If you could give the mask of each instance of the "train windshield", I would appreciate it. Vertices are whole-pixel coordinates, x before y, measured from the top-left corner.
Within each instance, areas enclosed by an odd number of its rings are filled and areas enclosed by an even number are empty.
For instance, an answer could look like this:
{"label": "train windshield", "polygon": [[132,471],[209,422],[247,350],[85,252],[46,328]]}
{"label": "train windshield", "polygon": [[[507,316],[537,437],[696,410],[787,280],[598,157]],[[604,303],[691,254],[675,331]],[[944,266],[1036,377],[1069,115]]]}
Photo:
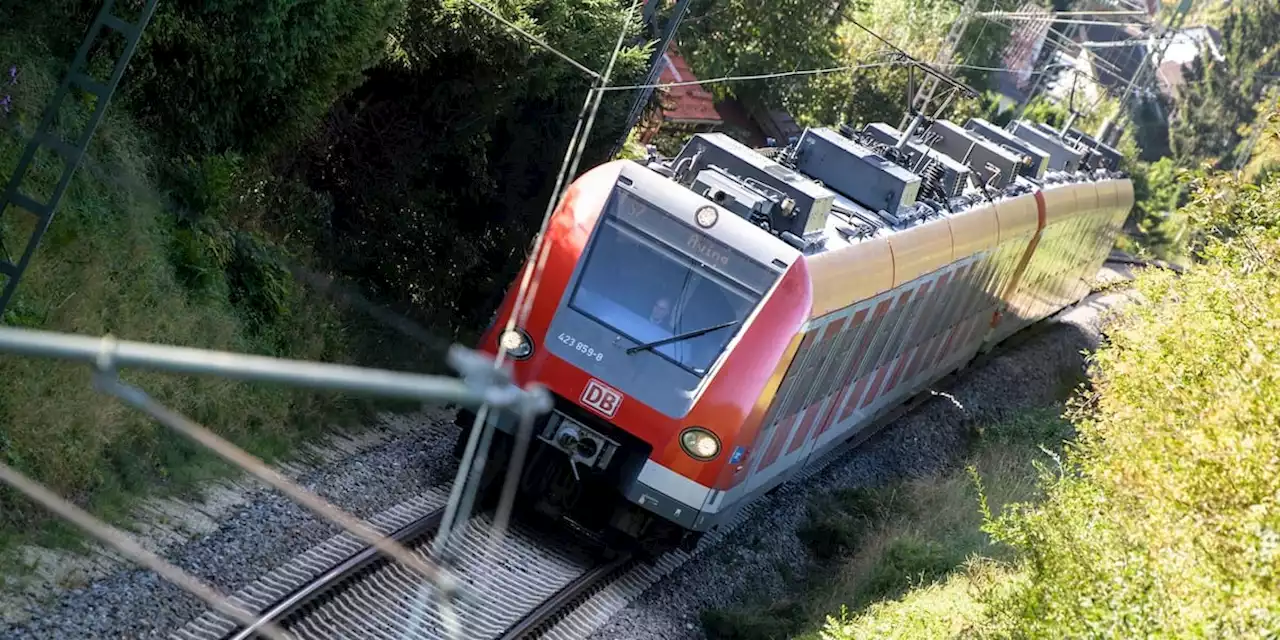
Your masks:
{"label": "train windshield", "polygon": [[604,216],[587,252],[586,262],[570,303],[573,308],[644,347],[700,377],[706,374],[777,276],[742,255],[656,209],[625,191],[617,192]]}

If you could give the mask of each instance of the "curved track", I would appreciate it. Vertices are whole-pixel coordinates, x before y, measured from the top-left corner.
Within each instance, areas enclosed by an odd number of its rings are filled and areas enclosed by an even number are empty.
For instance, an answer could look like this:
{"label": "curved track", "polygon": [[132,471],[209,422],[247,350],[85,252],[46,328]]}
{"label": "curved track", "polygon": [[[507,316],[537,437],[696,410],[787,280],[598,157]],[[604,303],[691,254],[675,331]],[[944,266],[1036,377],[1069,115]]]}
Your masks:
{"label": "curved track", "polygon": [[[463,594],[455,607],[465,638],[509,640],[538,637],[565,639],[585,637],[650,586],[725,537],[759,510],[751,504],[728,526],[704,538],[693,552],[674,551],[648,562],[624,555],[607,561],[571,541],[515,525],[496,542],[487,516],[476,516],[462,528],[452,546],[453,568]],[[262,622],[275,622],[297,638],[444,638],[444,624],[432,596],[410,572],[344,533],[297,558],[234,596],[236,603],[258,613]],[[372,518],[370,524],[424,557],[441,519],[446,494],[433,492]],[[832,451],[787,484],[795,484],[814,476],[889,424],[933,396],[927,390],[897,407],[859,437]],[[254,637],[253,628],[243,628],[215,613],[207,613],[172,636],[184,640],[240,640]],[[990,352],[978,356],[970,365],[979,364],[1021,344],[1054,323],[1056,317],[1092,300],[1088,297],[1007,339]],[[933,389],[946,389],[965,373],[963,368],[938,381]],[[1107,264],[1142,264],[1132,258],[1113,256]]]}
{"label": "curved track", "polygon": [[[435,605],[438,594],[418,577],[369,546],[354,544],[345,533],[298,557],[235,596],[236,603],[256,613],[259,623],[247,629],[215,613],[207,613],[172,635],[183,640],[248,640],[264,623],[274,623],[295,638],[446,638],[443,610]],[[500,538],[495,538],[488,516],[475,516],[460,530],[450,546],[451,566],[462,594],[453,608],[465,638],[518,638],[535,636],[634,563],[626,556],[607,561],[573,543],[516,524]],[[441,493],[420,497],[373,519],[375,528],[390,536],[424,559],[442,519],[445,496]]]}

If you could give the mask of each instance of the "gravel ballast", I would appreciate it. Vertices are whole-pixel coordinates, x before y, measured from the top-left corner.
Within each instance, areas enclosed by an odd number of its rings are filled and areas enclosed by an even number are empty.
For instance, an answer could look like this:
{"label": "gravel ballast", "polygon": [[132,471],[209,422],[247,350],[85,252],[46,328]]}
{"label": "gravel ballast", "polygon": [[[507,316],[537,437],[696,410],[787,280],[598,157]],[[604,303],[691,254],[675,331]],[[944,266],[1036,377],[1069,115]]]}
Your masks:
{"label": "gravel ballast", "polygon": [[[436,409],[409,415],[383,417],[383,424],[358,445],[346,442],[314,452],[325,461],[311,469],[288,466],[283,470],[303,486],[357,517],[365,518],[452,480],[457,464],[450,452],[458,430],[452,423],[452,412]],[[50,603],[40,605],[35,595],[5,593],[10,609],[0,627],[1,638],[25,638],[164,637],[207,609],[205,604],[150,572],[125,563],[107,562],[111,571],[83,586],[64,591]],[[231,593],[298,554],[340,532],[338,528],[322,521],[284,496],[248,479],[219,491],[220,499],[237,505],[218,514],[213,523],[204,523],[207,533],[170,545],[163,554],[166,559],[225,593]],[[143,543],[154,548],[175,533],[152,524],[152,535],[141,535]],[[180,516],[195,517],[209,504],[189,505]]]}
{"label": "gravel ballast", "polygon": [[696,556],[613,617],[592,635],[590,640],[690,640],[706,638],[698,616],[703,609],[722,608],[784,596],[788,582],[811,561],[807,550],[796,534],[807,518],[808,503],[805,494],[843,488],[879,486],[896,479],[929,475],[951,468],[960,460],[969,430],[975,425],[995,423],[1019,411],[1047,405],[1057,399],[1065,373],[1084,371],[1083,351],[1096,349],[1100,339],[1100,311],[1126,299],[1125,294],[1110,294],[1068,312],[1040,334],[965,373],[947,393],[936,396],[884,428],[879,434],[805,482],[782,488],[763,499],[761,514],[728,535],[723,543]]}

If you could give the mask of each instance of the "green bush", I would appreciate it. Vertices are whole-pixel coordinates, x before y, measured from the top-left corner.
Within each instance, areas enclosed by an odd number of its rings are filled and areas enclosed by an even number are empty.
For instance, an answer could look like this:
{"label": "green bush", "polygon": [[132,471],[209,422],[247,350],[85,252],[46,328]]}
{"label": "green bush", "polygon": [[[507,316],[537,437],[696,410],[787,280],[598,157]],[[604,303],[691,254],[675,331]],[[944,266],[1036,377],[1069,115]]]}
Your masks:
{"label": "green bush", "polygon": [[[263,2],[251,0],[161,0],[132,60],[118,95],[174,155],[200,157],[230,150],[259,151],[297,139],[311,131],[337,99],[362,82],[362,73],[384,57],[387,33],[403,13],[404,0],[338,0]],[[69,64],[102,0],[53,0],[41,3],[14,3],[0,15],[0,27],[38,35],[51,45],[54,57]],[[143,0],[117,0],[116,14],[134,21]]]}
{"label": "green bush", "polygon": [[[158,187],[154,140],[122,110],[110,109],[5,315],[4,324],[93,336],[109,333],[124,339],[317,360],[351,362],[353,330],[335,306],[296,286],[279,271],[279,252],[269,243],[220,231],[215,217],[180,223]],[[86,366],[0,354],[0,377],[8,386],[0,398],[0,458],[57,491],[106,516],[125,516],[135,497],[157,490],[189,488],[195,480],[228,470],[207,452],[93,389]],[[349,423],[365,405],[337,395],[203,378],[126,371],[123,376],[161,401],[261,456],[275,458],[337,424]],[[11,122],[29,132],[57,83],[61,66],[38,38],[0,37],[0,58],[21,65],[22,77]],[[58,531],[44,512],[6,488],[0,488],[0,558],[12,545]],[[209,206],[226,202],[228,170],[212,161],[203,187]],[[0,175],[10,175],[21,153],[23,140],[8,129],[0,131]],[[26,236],[21,217],[9,213],[0,218],[0,236],[7,242]],[[54,176],[41,164],[25,188],[42,188]]]}
{"label": "green bush", "polygon": [[247,0],[161,2],[130,70],[126,98],[143,123],[161,133],[171,150],[195,156],[229,150],[260,151],[278,143],[291,141],[313,128],[337,99],[361,83],[363,71],[382,59],[387,33],[403,10],[403,0],[333,0],[265,3]]}
{"label": "green bush", "polygon": [[[332,110],[326,127],[300,157],[297,169],[309,188],[332,199],[333,213],[311,251],[330,260],[335,270],[359,283],[371,298],[413,310],[413,320],[455,340],[472,341],[487,322],[526,255],[533,233],[537,230],[591,79],[579,70],[516,35],[464,0],[432,0],[413,4],[394,32],[395,55],[369,72],[366,83]],[[625,7],[609,0],[523,0],[502,8],[503,15],[592,69],[603,69],[621,34],[637,35],[639,22],[625,22]],[[604,98],[579,172],[602,162],[618,137],[633,94],[612,91]],[[614,68],[613,84],[626,84],[642,77],[646,53],[643,46],[624,46]]]}
{"label": "green bush", "polygon": [[860,546],[865,535],[878,523],[903,507],[900,494],[892,489],[874,488],[854,488],[840,490],[818,497],[811,508],[808,520],[797,532],[799,538],[818,559],[826,560],[851,552]]}
{"label": "green bush", "polygon": [[1061,469],[1045,474],[1046,502],[1011,510],[987,525],[994,537],[1021,551],[1025,576],[1012,591],[988,601],[995,631],[1022,637],[1268,637],[1280,632],[1280,320],[1280,182],[1274,180],[1260,187],[1219,175],[1200,184],[1187,213],[1204,230],[1196,250],[1205,262],[1181,277],[1149,270],[1136,283],[1143,302],[1128,309],[1108,331],[1110,343],[1092,358],[1096,388],[1072,412],[1080,436]]}

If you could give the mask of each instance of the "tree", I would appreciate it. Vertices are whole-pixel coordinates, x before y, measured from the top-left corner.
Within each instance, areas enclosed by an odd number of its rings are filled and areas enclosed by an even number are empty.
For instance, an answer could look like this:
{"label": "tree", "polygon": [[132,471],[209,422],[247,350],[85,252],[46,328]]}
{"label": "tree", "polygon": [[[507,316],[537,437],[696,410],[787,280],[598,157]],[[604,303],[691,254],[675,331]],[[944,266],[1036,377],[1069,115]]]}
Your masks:
{"label": "tree", "polygon": [[[306,151],[302,169],[312,188],[333,198],[334,209],[317,254],[331,256],[339,271],[361,282],[374,298],[413,306],[421,321],[457,332],[481,327],[526,255],[529,240],[537,228],[581,106],[592,81],[586,74],[507,29],[464,0],[430,0],[414,3],[392,35],[397,46],[391,58],[368,72],[366,82],[330,112],[326,129]],[[640,23],[625,24],[626,7],[608,0],[519,0],[494,6],[505,17],[592,69],[603,69],[624,26],[634,36]],[[631,96],[613,91],[603,103],[580,172],[602,160],[620,131]],[[640,80],[648,56],[642,48],[625,47],[615,68],[614,85]]]}
{"label": "tree", "polygon": [[1280,74],[1280,47],[1276,46],[1275,35],[1280,28],[1280,6],[1272,2],[1251,2],[1235,7],[1223,25],[1222,61],[1216,60],[1206,50],[1192,65],[1177,99],[1177,111],[1171,131],[1171,148],[1182,164],[1192,164],[1200,160],[1220,161],[1234,149],[1241,137],[1237,127],[1254,119],[1254,106],[1261,97],[1268,81],[1264,76]]}
{"label": "tree", "polygon": [[[860,0],[692,0],[678,36],[681,51],[686,54],[697,73],[703,77],[762,74],[775,72],[838,66],[842,62],[836,36],[845,13],[860,8]],[[730,95],[744,100],[758,99],[790,107],[807,99],[805,82],[779,80],[713,85],[708,87],[719,99]]]}

